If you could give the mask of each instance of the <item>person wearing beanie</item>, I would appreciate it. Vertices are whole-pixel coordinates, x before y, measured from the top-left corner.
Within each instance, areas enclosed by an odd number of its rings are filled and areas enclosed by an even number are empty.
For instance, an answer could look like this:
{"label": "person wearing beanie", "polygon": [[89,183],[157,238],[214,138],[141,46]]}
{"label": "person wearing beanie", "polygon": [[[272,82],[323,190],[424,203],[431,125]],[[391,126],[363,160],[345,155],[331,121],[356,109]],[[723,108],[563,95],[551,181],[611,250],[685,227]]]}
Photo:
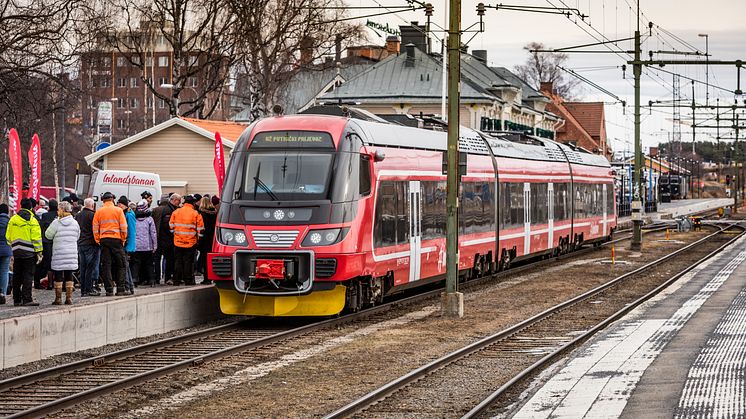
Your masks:
{"label": "person wearing beanie", "polygon": [[175,210],[170,218],[170,228],[173,233],[173,241],[175,258],[174,267],[174,276],[173,285],[179,285],[183,284],[190,285],[195,285],[194,274],[195,256],[199,239],[204,235],[204,225],[202,216],[194,209],[195,201],[194,196],[188,194],[184,199],[184,206]]}
{"label": "person wearing beanie", "polygon": [[148,201],[144,199],[138,202],[135,213],[136,219],[136,239],[135,252],[131,254],[131,264],[130,264],[133,280],[136,285],[155,285],[154,256],[157,246],[156,226],[151,214]]}
{"label": "person wearing beanie", "polygon": [[6,240],[10,244],[13,254],[13,293],[14,305],[39,306],[38,302],[33,301],[32,294],[32,288],[36,264],[41,261],[43,248],[39,223],[32,211],[32,202],[27,198],[23,198],[20,203],[22,209],[10,219],[6,232]]}
{"label": "person wearing beanie", "polygon": [[174,251],[174,234],[170,226],[170,220],[173,213],[181,205],[181,195],[174,193],[169,193],[167,202],[157,208],[153,212],[153,216],[157,231],[157,237],[158,241],[157,250],[155,257],[156,271],[156,282],[159,283],[161,276],[161,257],[164,261],[163,278],[166,284],[172,284],[174,269],[175,256]]}
{"label": "person wearing beanie", "polygon": [[[6,240],[0,240],[0,304],[5,304],[8,289],[9,271],[12,254],[11,248]],[[5,237],[8,225],[10,219],[9,214],[9,208],[7,204],[3,203],[0,206],[0,234]]]}
{"label": "person wearing beanie", "polygon": [[[125,290],[124,282],[126,275],[126,257],[123,246],[127,239],[128,225],[122,209],[114,205],[114,195],[106,191],[102,196],[103,206],[95,212],[93,222],[93,233],[96,243],[101,246],[101,268],[100,273],[106,288],[106,295],[129,295]],[[114,294],[114,285],[117,289]]]}
{"label": "person wearing beanie", "polygon": [[215,195],[214,194],[211,198],[211,202],[217,213],[218,209],[219,211],[220,204],[220,200],[219,196]]}
{"label": "person wearing beanie", "polygon": [[83,206],[85,207],[74,217],[80,228],[80,236],[77,244],[80,260],[80,284],[81,296],[98,296],[101,294],[94,287],[99,278],[100,255],[101,251],[99,246],[94,238],[93,231],[93,221],[95,214],[95,201],[91,198],[85,198]]}
{"label": "person wearing beanie", "polygon": [[35,288],[42,289],[42,279],[46,277],[46,289],[53,289],[54,275],[50,265],[53,253],[53,245],[52,240],[47,239],[45,235],[47,229],[58,216],[58,201],[51,198],[48,202],[48,211],[41,216],[39,222],[41,230],[43,249],[43,258],[36,268],[34,280]]}
{"label": "person wearing beanie", "polygon": [[199,204],[198,210],[203,219],[204,227],[204,235],[199,240],[198,247],[199,255],[197,267],[202,272],[203,276],[202,284],[208,284],[212,282],[208,280],[207,254],[211,251],[215,232],[217,216],[217,211],[210,198],[203,197]]}
{"label": "person wearing beanie", "polygon": [[52,259],[50,264],[51,268],[54,273],[54,279],[55,299],[52,305],[58,305],[62,304],[62,290],[64,285],[66,297],[64,304],[68,305],[72,304],[72,296],[74,289],[73,274],[78,268],[78,257],[77,244],[80,234],[80,228],[78,224],[72,216],[72,203],[65,201],[59,204],[58,216],[47,229],[45,233],[46,239],[53,241],[53,246]]}
{"label": "person wearing beanie", "polygon": [[130,202],[126,196],[122,195],[118,201],[118,206],[123,210],[127,224],[127,239],[124,245],[126,256],[126,268],[125,273],[126,277],[125,284],[125,289],[130,295],[134,294],[134,283],[129,264],[131,255],[135,252],[136,232],[136,218],[134,212],[129,206]]}

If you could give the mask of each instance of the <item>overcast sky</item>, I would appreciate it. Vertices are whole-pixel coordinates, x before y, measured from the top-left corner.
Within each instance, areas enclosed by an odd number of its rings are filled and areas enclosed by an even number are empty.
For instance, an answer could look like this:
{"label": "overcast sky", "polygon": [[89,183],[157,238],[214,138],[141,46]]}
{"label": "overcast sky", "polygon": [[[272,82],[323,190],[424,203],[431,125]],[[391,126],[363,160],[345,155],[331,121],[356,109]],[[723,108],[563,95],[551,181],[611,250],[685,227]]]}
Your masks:
{"label": "overcast sky", "polygon": [[[563,16],[489,9],[485,17],[485,32],[477,35],[469,45],[470,49],[487,49],[490,65],[511,68],[525,61],[527,55],[522,46],[534,41],[556,48],[596,42],[604,37],[609,40],[631,37],[635,28],[635,0],[512,0],[503,4],[531,6],[569,6],[588,16],[584,22],[574,17],[569,19]],[[647,22],[654,22],[653,36],[646,39],[643,45],[644,57],[652,50],[692,51],[692,47],[705,51],[705,39],[697,34],[709,34],[710,60],[725,60],[746,59],[746,0],[649,0],[641,2],[643,36],[647,37]],[[607,89],[627,102],[626,113],[613,98],[583,84],[582,100],[600,100],[606,102],[607,132],[615,151],[632,150],[634,93],[631,65],[623,80],[621,66],[628,57],[624,54],[571,54],[568,67]],[[736,71],[734,66],[711,66],[709,70],[709,83],[725,88],[709,87],[710,104],[719,98],[721,104],[743,103],[744,96],[735,97]],[[651,113],[644,109],[642,127],[644,147],[654,146],[660,141],[666,141],[673,125],[670,108],[657,108]],[[642,79],[642,104],[651,100],[672,100],[673,75],[648,68]],[[413,20],[425,22],[424,12],[418,11],[371,18],[377,22],[397,26]],[[705,66],[667,66],[663,69],[705,82]],[[466,0],[462,2],[462,28],[477,22],[475,9],[478,1]],[[406,0],[347,0],[351,6],[391,6],[406,4]],[[443,27],[446,1],[434,0],[435,11],[434,22]],[[692,96],[692,81],[681,78],[681,97],[690,105]],[[706,90],[704,85],[696,84],[695,97],[697,104],[706,104]],[[716,130],[697,129],[697,140],[715,139]],[[683,141],[691,141],[691,128],[685,125],[681,128]],[[656,58],[703,59],[692,56],[658,56]],[[632,42],[619,43],[619,50],[632,50]],[[681,109],[682,120],[690,117],[691,109]],[[384,41],[371,32],[370,40],[375,43]],[[351,16],[377,12],[353,10]],[[746,70],[744,68],[742,89],[746,90]],[[606,47],[597,46],[588,49],[609,51]],[[721,131],[721,136],[732,138],[727,132]]]}

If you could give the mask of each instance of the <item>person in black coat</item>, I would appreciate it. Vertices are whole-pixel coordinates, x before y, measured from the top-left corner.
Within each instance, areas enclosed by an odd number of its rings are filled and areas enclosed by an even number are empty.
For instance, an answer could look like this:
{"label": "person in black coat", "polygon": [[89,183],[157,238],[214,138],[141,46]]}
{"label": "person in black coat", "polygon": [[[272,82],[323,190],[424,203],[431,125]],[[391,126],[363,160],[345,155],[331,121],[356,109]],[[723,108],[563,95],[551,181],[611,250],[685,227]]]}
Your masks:
{"label": "person in black coat", "polygon": [[207,279],[208,274],[207,263],[207,254],[211,251],[216,227],[217,211],[209,197],[203,197],[198,205],[199,212],[202,216],[204,224],[204,234],[198,243],[199,257],[197,267],[203,274],[203,284],[207,284],[211,282]]}
{"label": "person in black coat", "polygon": [[38,264],[35,272],[34,285],[36,289],[41,289],[41,279],[48,275],[47,288],[49,290],[53,289],[54,274],[51,270],[52,248],[53,244],[52,240],[47,240],[45,234],[46,230],[57,217],[58,209],[58,202],[51,198],[48,203],[49,210],[40,217],[39,222],[41,228],[41,232],[43,248],[43,257],[41,263]]}

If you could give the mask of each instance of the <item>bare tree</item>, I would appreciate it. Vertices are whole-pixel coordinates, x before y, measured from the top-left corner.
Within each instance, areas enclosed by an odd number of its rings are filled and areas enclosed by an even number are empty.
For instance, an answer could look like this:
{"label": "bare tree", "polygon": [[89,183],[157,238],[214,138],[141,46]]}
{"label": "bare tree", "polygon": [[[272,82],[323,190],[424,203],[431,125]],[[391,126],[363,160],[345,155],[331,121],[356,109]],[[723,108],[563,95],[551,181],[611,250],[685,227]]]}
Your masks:
{"label": "bare tree", "polygon": [[226,0],[239,23],[238,36],[241,60],[238,67],[246,85],[246,96],[250,104],[250,113],[253,120],[266,115],[277,98],[279,91],[283,88],[294,73],[307,66],[312,66],[314,61],[323,55],[329,54],[333,50],[338,39],[350,42],[363,36],[361,26],[350,22],[345,16],[344,5],[341,0]]}
{"label": "bare tree", "polygon": [[568,100],[572,99],[576,96],[579,83],[578,80],[568,77],[562,69],[558,68],[565,64],[569,58],[567,54],[563,53],[532,52],[536,50],[544,50],[549,49],[542,43],[532,42],[523,47],[530,54],[525,63],[515,67],[518,74],[525,81],[538,90],[542,82],[552,82],[554,93]]}
{"label": "bare tree", "polygon": [[[167,102],[172,116],[185,115],[207,118],[215,111],[226,88],[230,69],[236,61],[236,17],[230,13],[224,0],[114,0],[113,16],[105,37],[99,41],[99,47],[112,47],[127,58],[130,64],[140,69],[142,81],[154,96]],[[163,89],[154,78],[148,77],[148,68],[153,66],[154,52],[159,46],[164,47],[172,53],[171,88]],[[189,86],[189,81],[195,78],[200,82],[196,86]],[[192,95],[182,95],[184,90],[194,90]]]}

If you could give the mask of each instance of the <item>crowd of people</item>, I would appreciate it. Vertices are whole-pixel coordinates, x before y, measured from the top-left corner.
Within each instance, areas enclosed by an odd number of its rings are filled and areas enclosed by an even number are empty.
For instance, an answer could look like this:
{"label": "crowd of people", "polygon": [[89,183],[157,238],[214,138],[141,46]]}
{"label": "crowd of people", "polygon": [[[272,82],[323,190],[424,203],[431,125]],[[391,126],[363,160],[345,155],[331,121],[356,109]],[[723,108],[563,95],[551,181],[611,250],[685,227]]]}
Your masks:
{"label": "crowd of people", "polygon": [[118,198],[108,191],[101,196],[102,206],[97,209],[94,199],[79,200],[75,195],[68,196],[58,203],[55,199],[38,202],[31,198],[21,199],[19,212],[11,216],[8,204],[0,204],[0,237],[4,236],[7,240],[0,240],[0,304],[6,304],[6,295],[12,294],[14,306],[37,306],[32,289],[53,289],[55,293],[54,305],[72,304],[76,283],[79,287],[81,297],[133,295],[137,286],[176,285],[196,285],[195,277],[198,272],[203,275],[202,285],[207,283],[207,254],[211,248],[220,201],[217,196],[181,195],[175,193],[162,196],[157,206],[153,205],[153,196],[146,191],[139,202],[131,202],[125,195]]}

